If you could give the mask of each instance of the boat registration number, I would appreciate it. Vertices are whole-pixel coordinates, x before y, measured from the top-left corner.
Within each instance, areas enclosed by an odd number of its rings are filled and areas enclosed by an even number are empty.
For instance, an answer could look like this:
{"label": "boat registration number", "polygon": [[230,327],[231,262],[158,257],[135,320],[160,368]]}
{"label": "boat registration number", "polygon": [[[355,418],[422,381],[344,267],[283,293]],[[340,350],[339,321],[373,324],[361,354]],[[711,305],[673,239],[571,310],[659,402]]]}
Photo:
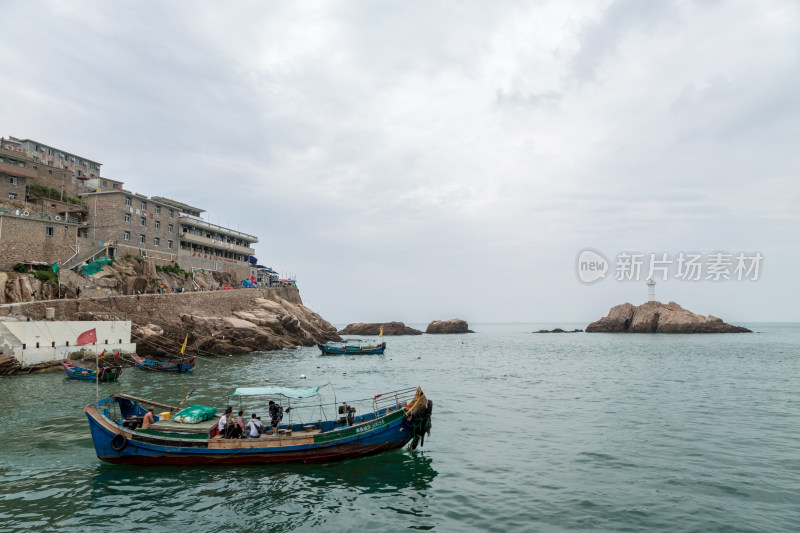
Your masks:
{"label": "boat registration number", "polygon": [[386,425],[386,420],[379,420],[360,426],[356,427],[356,434],[360,434],[365,432],[370,431],[379,427]]}

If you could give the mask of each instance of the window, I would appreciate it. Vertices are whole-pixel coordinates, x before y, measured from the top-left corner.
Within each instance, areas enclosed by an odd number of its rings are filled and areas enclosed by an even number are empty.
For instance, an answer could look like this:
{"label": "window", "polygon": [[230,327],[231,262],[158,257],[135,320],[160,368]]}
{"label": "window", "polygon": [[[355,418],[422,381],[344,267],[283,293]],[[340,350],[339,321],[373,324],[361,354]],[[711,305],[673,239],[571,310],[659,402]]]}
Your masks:
{"label": "window", "polygon": [[170,208],[168,215],[171,218],[173,218],[174,214],[174,211],[171,209]]}
{"label": "window", "polygon": [[147,204],[145,201],[141,201],[141,208],[142,210],[146,210]]}
{"label": "window", "polygon": [[139,239],[141,244],[145,244],[146,240],[146,236],[144,234],[140,234],[140,239]]}
{"label": "window", "polygon": [[168,249],[172,249],[173,247],[173,241],[168,239],[167,244]]}
{"label": "window", "polygon": [[156,220],[155,221],[154,223],[155,229],[160,229],[160,221]]}
{"label": "window", "polygon": [[173,233],[173,226],[174,225],[170,224],[168,226],[168,231],[169,233]]}
{"label": "window", "polygon": [[130,231],[125,231],[123,235],[123,240],[127,240],[126,241],[130,240]]}
{"label": "window", "polygon": [[48,169],[48,174],[52,175],[52,170]]}
{"label": "window", "polygon": [[117,189],[118,188],[118,184],[116,183],[114,183],[113,185],[112,183],[113,189]]}
{"label": "window", "polygon": [[9,199],[17,199],[17,194],[15,193],[9,193]]}
{"label": "window", "polygon": [[146,217],[142,216],[140,219],[140,225],[142,226],[146,226]]}
{"label": "window", "polygon": [[124,220],[125,222],[129,222],[131,221],[131,217],[129,213],[125,213],[124,216]]}
{"label": "window", "polygon": [[54,227],[50,226],[46,226],[45,229],[45,235],[49,237],[52,237],[54,234]]}
{"label": "window", "polygon": [[160,214],[161,212],[161,207],[157,205],[155,207],[155,214]]}
{"label": "window", "polygon": [[18,178],[16,177],[10,177],[10,184],[15,185],[18,183]]}
{"label": "window", "polygon": [[130,197],[126,197],[125,201],[125,205],[127,206],[131,206],[132,205],[132,201]]}
{"label": "window", "polygon": [[[105,180],[103,180],[102,184],[103,188],[107,188],[108,186],[108,182]],[[78,171],[79,173],[80,176],[80,171]]]}
{"label": "window", "polygon": [[158,237],[154,237],[154,246],[158,247],[160,244],[160,238]]}

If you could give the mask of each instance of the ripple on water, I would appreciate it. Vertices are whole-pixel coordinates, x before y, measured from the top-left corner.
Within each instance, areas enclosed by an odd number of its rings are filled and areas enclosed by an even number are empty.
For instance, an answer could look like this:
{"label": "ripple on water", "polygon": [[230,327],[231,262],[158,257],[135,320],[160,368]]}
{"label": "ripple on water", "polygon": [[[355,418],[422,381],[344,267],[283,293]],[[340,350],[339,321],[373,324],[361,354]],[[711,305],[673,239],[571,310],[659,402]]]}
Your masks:
{"label": "ripple on water", "polygon": [[[0,411],[12,414],[0,418],[0,522],[4,531],[58,530],[71,532],[129,530],[196,531],[200,522],[207,530],[334,531],[563,531],[579,529],[598,531],[791,531],[800,523],[798,435],[793,429],[800,415],[800,366],[791,354],[800,353],[800,328],[764,325],[758,336],[533,335],[542,325],[474,326],[478,334],[388,338],[387,356],[350,358],[322,357],[313,347],[202,360],[192,375],[172,376],[127,370],[120,382],[102,387],[102,393],[128,392],[170,404],[196,387],[191,402],[225,406],[234,386],[271,384],[302,386],[332,382],[341,401],[419,384],[434,401],[433,431],[424,448],[329,465],[309,465],[185,468],[123,467],[101,463],[95,456],[82,408],[95,394],[93,385],[67,380],[57,373],[3,377]],[[265,405],[247,406],[263,414]]]}

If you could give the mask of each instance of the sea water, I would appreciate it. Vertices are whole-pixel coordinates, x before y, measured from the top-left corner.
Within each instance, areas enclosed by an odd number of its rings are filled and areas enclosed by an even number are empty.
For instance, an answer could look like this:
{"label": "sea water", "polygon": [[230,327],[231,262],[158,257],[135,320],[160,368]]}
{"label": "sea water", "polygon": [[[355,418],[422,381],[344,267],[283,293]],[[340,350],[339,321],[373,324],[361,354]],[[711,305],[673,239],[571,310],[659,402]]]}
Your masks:
{"label": "sea water", "polygon": [[800,324],[749,324],[753,334],[687,335],[532,333],[545,327],[582,327],[574,324],[475,324],[476,334],[388,337],[385,356],[323,357],[315,347],[228,357],[202,357],[191,375],[171,375],[126,368],[119,382],[100,385],[101,396],[123,392],[173,405],[194,390],[189,402],[225,406],[234,387],[273,384],[303,388],[331,382],[339,401],[419,385],[434,403],[432,434],[421,448],[333,464],[217,467],[133,467],[107,464],[97,460],[82,407],[95,399],[95,384],[65,379],[63,372],[0,377],[0,531],[389,531],[800,531]]}

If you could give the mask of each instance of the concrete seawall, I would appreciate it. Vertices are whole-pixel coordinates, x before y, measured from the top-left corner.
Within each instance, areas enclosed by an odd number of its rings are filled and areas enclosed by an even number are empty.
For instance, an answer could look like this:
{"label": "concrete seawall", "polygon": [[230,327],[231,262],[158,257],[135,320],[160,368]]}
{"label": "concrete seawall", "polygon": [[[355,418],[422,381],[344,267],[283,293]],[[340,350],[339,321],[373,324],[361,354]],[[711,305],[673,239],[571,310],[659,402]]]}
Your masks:
{"label": "concrete seawall", "polygon": [[87,298],[37,301],[0,305],[0,316],[5,317],[13,316],[35,320],[44,320],[47,307],[55,309],[56,320],[92,320],[92,314],[101,316],[105,313],[117,313],[138,324],[148,323],[160,317],[178,317],[187,313],[200,316],[225,316],[237,311],[244,311],[252,309],[255,298],[264,298],[274,300],[281,299],[302,306],[302,301],[299,291],[296,287],[263,288],[207,291],[163,294],[122,295],[99,298]]}

